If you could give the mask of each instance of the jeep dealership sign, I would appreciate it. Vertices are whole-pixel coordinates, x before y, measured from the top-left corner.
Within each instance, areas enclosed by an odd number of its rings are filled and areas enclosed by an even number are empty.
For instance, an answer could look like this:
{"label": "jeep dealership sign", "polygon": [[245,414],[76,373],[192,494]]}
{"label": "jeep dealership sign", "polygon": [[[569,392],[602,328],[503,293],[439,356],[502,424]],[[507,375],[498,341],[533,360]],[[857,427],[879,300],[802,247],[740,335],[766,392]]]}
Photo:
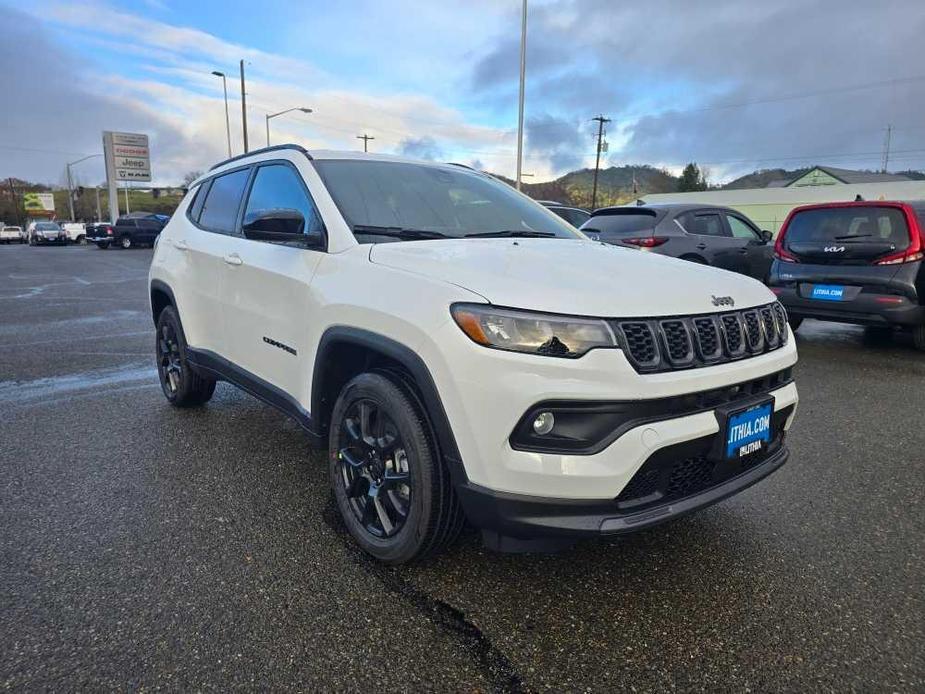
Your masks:
{"label": "jeep dealership sign", "polygon": [[103,143],[107,182],[109,193],[110,221],[114,224],[119,215],[117,192],[117,185],[119,181],[129,182],[134,181],[147,182],[151,181],[150,153],[148,136],[144,134],[103,131]]}
{"label": "jeep dealership sign", "polygon": [[106,131],[103,135],[104,153],[106,160],[107,176],[111,176],[115,181],[142,181],[147,182],[151,180],[150,154],[148,136],[144,134],[127,133]]}

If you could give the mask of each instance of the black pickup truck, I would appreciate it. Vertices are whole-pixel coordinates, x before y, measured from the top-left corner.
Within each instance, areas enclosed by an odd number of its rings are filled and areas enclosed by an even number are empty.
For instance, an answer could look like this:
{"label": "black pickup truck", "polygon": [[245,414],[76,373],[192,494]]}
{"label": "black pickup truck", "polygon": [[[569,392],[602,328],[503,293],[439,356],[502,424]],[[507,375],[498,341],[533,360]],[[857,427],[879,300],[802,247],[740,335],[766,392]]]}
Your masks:
{"label": "black pickup truck", "polygon": [[95,243],[101,249],[106,249],[113,245],[125,249],[141,245],[153,245],[156,238],[170,218],[164,215],[139,212],[122,216],[117,220],[116,224],[102,223],[87,225],[86,234],[88,241]]}

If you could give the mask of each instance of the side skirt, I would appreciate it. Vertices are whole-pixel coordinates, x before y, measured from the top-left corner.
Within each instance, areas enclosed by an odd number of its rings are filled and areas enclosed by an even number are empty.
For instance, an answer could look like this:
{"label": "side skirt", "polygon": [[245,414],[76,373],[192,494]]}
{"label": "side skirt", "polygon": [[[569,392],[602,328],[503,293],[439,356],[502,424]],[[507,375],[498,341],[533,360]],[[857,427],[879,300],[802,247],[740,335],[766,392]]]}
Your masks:
{"label": "side skirt", "polygon": [[257,398],[295,420],[309,435],[313,446],[323,448],[326,444],[324,437],[318,434],[310,414],[297,401],[284,391],[234,364],[223,357],[211,351],[188,348],[188,358],[192,366],[218,380],[226,381]]}

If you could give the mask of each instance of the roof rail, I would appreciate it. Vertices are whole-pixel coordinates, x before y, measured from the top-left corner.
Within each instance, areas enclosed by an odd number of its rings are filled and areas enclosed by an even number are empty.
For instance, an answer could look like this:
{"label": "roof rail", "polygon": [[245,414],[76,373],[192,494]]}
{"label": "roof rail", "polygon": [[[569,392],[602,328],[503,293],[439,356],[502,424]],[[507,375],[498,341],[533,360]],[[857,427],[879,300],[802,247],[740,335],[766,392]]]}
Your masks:
{"label": "roof rail", "polygon": [[298,151],[305,155],[311,161],[312,157],[306,149],[300,145],[289,143],[261,148],[223,160],[210,167],[209,171],[213,171],[217,168],[232,162],[256,155],[274,151],[287,150],[293,150]]}

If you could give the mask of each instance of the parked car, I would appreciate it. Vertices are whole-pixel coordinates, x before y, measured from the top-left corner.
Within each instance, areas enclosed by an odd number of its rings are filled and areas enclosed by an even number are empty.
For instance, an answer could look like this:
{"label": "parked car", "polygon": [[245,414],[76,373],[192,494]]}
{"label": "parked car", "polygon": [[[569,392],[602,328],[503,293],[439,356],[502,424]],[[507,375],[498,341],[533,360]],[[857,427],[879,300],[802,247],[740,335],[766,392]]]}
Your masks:
{"label": "parked car", "polygon": [[25,236],[21,227],[17,226],[0,226],[0,243],[8,244],[11,243],[17,243],[21,244],[25,242]]}
{"label": "parked car", "polygon": [[777,469],[789,455],[784,441],[799,399],[790,371],[798,358],[783,308],[766,286],[747,277],[588,241],[557,216],[490,176],[463,167],[352,152],[312,152],[290,145],[265,148],[224,161],[192,184],[155,248],[149,274],[150,302],[156,333],[156,363],[164,396],[175,407],[199,406],[211,399],[217,380],[227,380],[290,415],[318,441],[327,441],[329,474],[339,512],[356,543],[383,562],[397,564],[425,556],[453,541],[467,517],[494,549],[536,549],[581,538],[638,531],[735,494]]}
{"label": "parked car", "polygon": [[80,244],[86,243],[86,237],[85,224],[78,222],[66,222],[61,225],[67,234],[69,241]]}
{"label": "parked car", "polygon": [[773,259],[772,233],[768,231],[762,231],[744,215],[730,208],[689,204],[654,204],[603,208],[594,211],[590,219],[582,225],[581,230],[594,239],[606,243],[626,246],[737,272],[765,282]]}
{"label": "parked car", "polygon": [[580,208],[569,206],[553,201],[542,200],[538,202],[552,211],[575,227],[580,227],[590,216],[589,212]]}
{"label": "parked car", "polygon": [[859,201],[802,206],[793,210],[782,228],[775,245],[775,258],[769,283],[789,312],[792,329],[796,330],[805,317],[885,328],[901,328],[911,331],[917,348],[925,351],[925,223],[925,202]]}
{"label": "parked car", "polygon": [[115,225],[96,225],[93,230],[94,235],[92,240],[100,249],[106,249],[113,245],[126,249],[136,246],[153,244],[170,217],[148,213],[132,213],[123,216],[118,219]]}
{"label": "parked car", "polygon": [[114,225],[109,222],[101,222],[88,223],[85,228],[85,234],[87,242],[94,243],[100,247],[103,243],[107,248],[112,241]]}
{"label": "parked car", "polygon": [[55,243],[57,244],[66,245],[69,239],[67,233],[57,222],[45,221],[32,222],[27,229],[27,240],[30,245],[35,245]]}

